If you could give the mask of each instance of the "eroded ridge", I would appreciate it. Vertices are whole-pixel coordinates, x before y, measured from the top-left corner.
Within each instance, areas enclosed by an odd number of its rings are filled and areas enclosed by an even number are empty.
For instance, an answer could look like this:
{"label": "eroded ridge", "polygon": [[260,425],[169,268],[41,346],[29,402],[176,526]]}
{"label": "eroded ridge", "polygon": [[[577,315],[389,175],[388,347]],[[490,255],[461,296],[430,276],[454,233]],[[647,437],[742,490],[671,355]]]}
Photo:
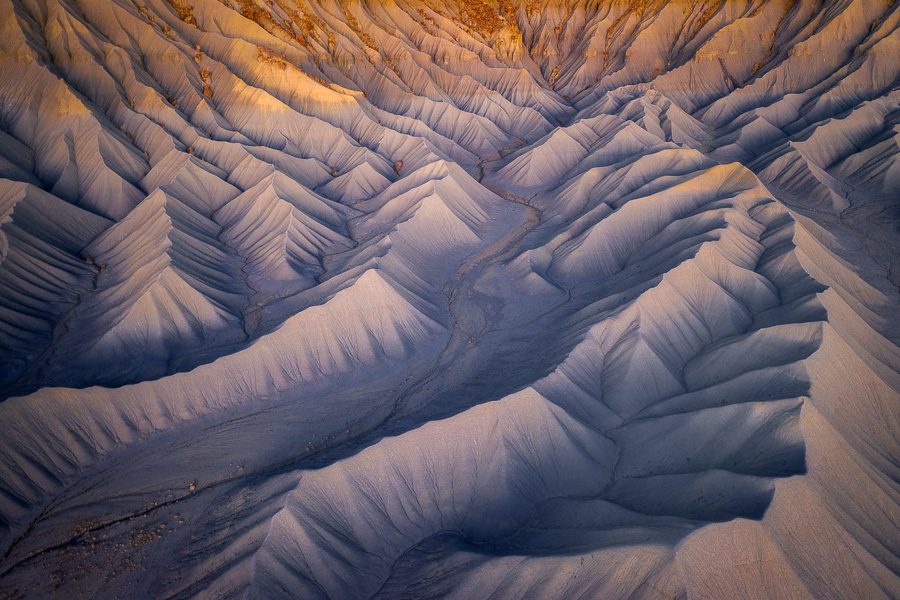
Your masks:
{"label": "eroded ridge", "polygon": [[897,346],[898,48],[897,3],[857,0],[628,2],[193,0],[0,0],[0,428],[0,593],[10,597],[459,597],[736,597],[887,598],[900,596],[896,517],[900,351]]}

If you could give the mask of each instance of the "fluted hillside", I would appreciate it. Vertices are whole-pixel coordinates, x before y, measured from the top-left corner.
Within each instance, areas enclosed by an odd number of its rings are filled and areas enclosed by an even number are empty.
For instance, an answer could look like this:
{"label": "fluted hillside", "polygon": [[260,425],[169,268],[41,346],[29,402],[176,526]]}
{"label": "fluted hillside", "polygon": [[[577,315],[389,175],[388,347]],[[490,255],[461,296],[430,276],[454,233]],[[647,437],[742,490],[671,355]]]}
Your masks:
{"label": "fluted hillside", "polygon": [[0,0],[0,598],[900,598],[900,150],[900,4],[876,0]]}

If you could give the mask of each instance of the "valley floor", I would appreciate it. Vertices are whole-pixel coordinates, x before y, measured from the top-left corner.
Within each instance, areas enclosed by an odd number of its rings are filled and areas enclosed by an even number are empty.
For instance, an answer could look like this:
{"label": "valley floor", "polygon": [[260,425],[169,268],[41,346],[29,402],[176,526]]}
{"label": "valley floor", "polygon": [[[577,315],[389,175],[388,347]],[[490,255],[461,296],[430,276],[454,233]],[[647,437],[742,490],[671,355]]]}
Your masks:
{"label": "valley floor", "polygon": [[640,2],[558,0],[550,3],[296,0],[0,0],[0,598],[900,598],[900,323],[898,317],[900,54],[898,3],[855,0]]}

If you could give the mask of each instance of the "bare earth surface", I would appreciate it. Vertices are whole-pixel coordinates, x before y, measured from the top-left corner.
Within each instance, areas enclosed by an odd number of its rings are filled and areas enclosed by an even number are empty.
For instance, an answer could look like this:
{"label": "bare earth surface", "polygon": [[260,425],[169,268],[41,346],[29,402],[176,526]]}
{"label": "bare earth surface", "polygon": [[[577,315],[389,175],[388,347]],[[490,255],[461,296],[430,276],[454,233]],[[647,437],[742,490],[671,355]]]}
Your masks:
{"label": "bare earth surface", "polygon": [[900,4],[882,0],[555,0],[548,2],[457,0],[0,0],[0,598],[835,598],[900,598],[900,151]]}

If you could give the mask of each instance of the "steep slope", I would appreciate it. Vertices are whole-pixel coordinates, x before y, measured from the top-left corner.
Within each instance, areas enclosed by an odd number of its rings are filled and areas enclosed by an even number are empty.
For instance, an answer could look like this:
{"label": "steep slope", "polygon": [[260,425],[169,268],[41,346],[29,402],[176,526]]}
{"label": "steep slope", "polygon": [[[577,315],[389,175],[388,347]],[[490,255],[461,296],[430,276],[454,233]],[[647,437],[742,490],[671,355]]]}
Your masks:
{"label": "steep slope", "polygon": [[892,598],[900,596],[900,444],[899,143],[900,15],[897,3],[862,0],[524,1],[341,0],[0,0],[0,490],[0,598],[521,598]]}

